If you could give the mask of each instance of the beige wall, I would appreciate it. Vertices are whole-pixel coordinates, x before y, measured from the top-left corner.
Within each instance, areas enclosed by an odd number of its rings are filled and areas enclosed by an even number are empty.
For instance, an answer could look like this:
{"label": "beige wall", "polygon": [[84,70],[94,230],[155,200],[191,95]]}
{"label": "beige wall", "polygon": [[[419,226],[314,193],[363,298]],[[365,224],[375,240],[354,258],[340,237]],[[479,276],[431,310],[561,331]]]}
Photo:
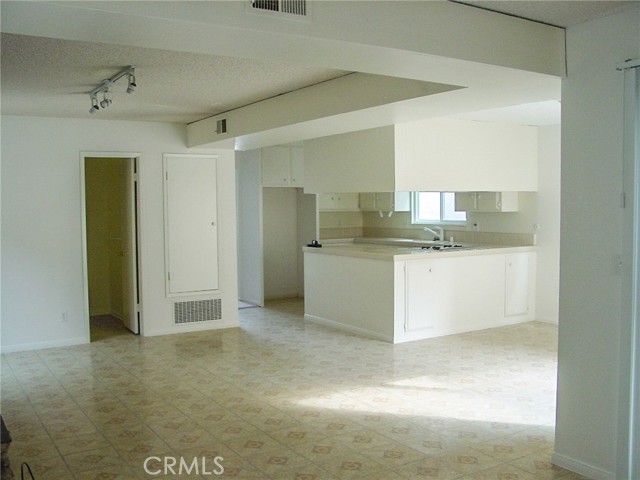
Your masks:
{"label": "beige wall", "polygon": [[89,306],[91,315],[111,314],[121,319],[123,309],[122,282],[122,270],[123,233],[125,217],[125,203],[124,199],[125,189],[125,173],[128,159],[120,158],[98,158],[88,157],[85,162],[85,184],[89,294]]}

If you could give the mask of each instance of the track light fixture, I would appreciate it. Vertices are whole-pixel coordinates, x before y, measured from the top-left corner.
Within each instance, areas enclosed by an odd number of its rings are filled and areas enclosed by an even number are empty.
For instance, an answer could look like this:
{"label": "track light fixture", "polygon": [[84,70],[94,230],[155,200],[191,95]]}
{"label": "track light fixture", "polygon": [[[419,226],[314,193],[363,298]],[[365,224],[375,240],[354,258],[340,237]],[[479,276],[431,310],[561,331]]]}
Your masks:
{"label": "track light fixture", "polygon": [[[129,66],[111,78],[103,80],[100,85],[90,92],[89,94],[91,101],[91,107],[89,111],[92,115],[98,112],[100,108],[105,109],[112,104],[112,96],[110,90],[117,80],[127,75],[128,85],[126,92],[129,94],[136,92],[137,86],[135,80],[135,66]],[[102,100],[98,102],[98,95],[102,93]]]}
{"label": "track light fixture", "polygon": [[99,110],[98,101],[96,96],[94,95],[91,96],[92,105],[89,111],[92,114],[94,114],[98,112]]}

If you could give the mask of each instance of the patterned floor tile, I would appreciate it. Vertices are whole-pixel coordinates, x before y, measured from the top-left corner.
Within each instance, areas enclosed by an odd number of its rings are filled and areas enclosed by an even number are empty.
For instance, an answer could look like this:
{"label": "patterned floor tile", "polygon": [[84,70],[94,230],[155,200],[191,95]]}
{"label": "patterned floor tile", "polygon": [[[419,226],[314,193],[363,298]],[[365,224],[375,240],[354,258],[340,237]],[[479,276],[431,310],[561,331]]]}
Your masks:
{"label": "patterned floor tile", "polygon": [[284,300],[239,312],[241,328],[145,338],[121,332],[111,336],[103,324],[97,341],[88,345],[2,355],[2,412],[14,439],[11,450],[12,462],[29,461],[38,480],[126,478],[203,478],[200,472],[148,474],[143,467],[148,457],[159,457],[147,466],[162,467],[164,458],[205,459],[221,457],[225,472],[220,478],[304,480],[358,479],[506,480],[576,480],[580,477],[550,464],[554,440],[556,353],[556,327],[536,322],[397,345],[375,341],[305,322],[302,300]]}

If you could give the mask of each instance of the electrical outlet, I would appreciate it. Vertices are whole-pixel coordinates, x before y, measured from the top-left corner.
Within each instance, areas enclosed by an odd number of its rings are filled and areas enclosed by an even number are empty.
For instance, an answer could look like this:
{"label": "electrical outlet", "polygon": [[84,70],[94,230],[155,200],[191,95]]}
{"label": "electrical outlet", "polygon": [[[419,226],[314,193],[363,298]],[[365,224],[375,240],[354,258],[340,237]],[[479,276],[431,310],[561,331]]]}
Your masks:
{"label": "electrical outlet", "polygon": [[61,322],[64,323],[68,323],[68,313],[66,312],[62,312],[61,315]]}

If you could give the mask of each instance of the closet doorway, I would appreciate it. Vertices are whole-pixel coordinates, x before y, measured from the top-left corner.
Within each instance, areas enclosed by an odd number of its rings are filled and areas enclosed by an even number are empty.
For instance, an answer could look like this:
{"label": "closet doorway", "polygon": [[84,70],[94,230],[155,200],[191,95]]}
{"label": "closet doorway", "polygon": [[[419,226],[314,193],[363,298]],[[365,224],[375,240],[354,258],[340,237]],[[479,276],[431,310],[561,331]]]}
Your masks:
{"label": "closet doorway", "polygon": [[83,207],[85,251],[85,272],[84,276],[87,320],[91,342],[115,336],[132,333],[139,334],[141,317],[138,264],[138,192],[137,169],[140,156],[117,154],[85,154],[82,158],[83,176]]}

